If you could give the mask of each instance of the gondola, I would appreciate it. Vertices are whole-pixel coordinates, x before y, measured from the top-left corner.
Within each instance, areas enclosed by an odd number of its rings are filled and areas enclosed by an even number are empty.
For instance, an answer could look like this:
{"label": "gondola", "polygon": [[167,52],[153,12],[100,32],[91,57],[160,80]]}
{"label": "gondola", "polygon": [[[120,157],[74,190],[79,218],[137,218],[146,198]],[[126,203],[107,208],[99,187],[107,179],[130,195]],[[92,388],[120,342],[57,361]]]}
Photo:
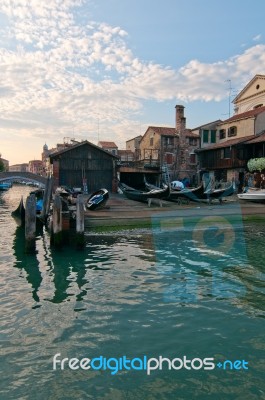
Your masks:
{"label": "gondola", "polygon": [[170,190],[169,186],[164,187],[166,188],[160,189],[153,189],[147,192],[133,189],[127,189],[125,188],[122,190],[124,195],[129,199],[141,202],[148,202],[148,199],[154,198],[161,199],[167,199],[170,193]]}
{"label": "gondola", "polygon": [[131,187],[124,183],[120,182],[119,182],[118,186],[121,191],[123,192],[124,190],[133,191],[138,190],[136,189]]}
{"label": "gondola", "polygon": [[231,183],[228,187],[224,188],[208,190],[205,191],[205,190],[202,185],[196,188],[192,189],[184,189],[178,192],[178,191],[171,192],[171,200],[174,199],[178,200],[181,198],[185,197],[192,201],[201,201],[205,200],[209,202],[210,203],[213,199],[217,199],[221,203],[224,197],[226,197],[231,196],[234,192],[233,184]]}
{"label": "gondola", "polygon": [[201,185],[195,188],[190,188],[192,189],[187,188],[180,190],[171,190],[169,198],[169,200],[174,201],[180,201],[183,199],[187,199],[193,201],[197,201],[201,199],[203,197],[204,193],[204,189],[202,183]]}
{"label": "gondola", "polygon": [[18,225],[19,226],[23,226],[25,223],[25,209],[23,199],[23,197],[22,196],[19,204],[16,210],[14,210],[11,214],[12,216],[15,220]]}
{"label": "gondola", "polygon": [[93,193],[89,198],[86,203],[86,208],[89,210],[97,210],[105,206],[109,198],[109,193],[107,189],[102,188],[102,189],[99,190]]}
{"label": "gondola", "polygon": [[203,194],[202,199],[208,200],[209,202],[213,199],[218,199],[221,203],[224,197],[228,197],[234,194],[234,187],[232,182],[228,187],[219,189],[210,190],[206,190]]}

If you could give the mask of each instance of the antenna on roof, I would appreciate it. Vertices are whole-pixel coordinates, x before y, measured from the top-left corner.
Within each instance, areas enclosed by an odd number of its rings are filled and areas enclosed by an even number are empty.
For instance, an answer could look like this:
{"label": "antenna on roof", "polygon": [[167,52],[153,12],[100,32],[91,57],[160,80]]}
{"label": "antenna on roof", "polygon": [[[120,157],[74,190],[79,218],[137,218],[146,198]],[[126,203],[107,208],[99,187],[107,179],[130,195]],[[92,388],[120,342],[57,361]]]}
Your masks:
{"label": "antenna on roof", "polygon": [[229,89],[229,113],[228,111],[229,119],[230,117],[231,112],[230,114],[231,95],[233,87],[232,89],[231,84],[231,80],[229,79],[224,82],[227,82],[229,83],[228,91]]}

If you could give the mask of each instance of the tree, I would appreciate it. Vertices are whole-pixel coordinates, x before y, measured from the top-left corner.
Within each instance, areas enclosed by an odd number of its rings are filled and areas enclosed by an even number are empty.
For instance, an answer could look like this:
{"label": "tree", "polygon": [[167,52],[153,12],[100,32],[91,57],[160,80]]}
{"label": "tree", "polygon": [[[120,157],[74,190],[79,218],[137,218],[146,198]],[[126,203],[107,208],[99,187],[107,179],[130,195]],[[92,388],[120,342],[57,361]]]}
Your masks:
{"label": "tree", "polygon": [[5,167],[3,162],[0,158],[0,172],[1,172],[5,171]]}
{"label": "tree", "polygon": [[265,169],[265,157],[260,157],[262,158],[257,158],[251,159],[248,161],[247,166],[250,172],[258,171],[260,172]]}

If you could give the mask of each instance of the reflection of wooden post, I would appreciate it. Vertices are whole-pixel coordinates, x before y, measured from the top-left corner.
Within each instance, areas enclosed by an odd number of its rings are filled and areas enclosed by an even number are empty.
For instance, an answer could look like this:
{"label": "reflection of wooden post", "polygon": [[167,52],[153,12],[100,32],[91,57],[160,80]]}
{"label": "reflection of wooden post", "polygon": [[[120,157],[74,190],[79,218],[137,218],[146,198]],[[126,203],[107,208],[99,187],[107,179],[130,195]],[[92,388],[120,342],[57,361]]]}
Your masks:
{"label": "reflection of wooden post", "polygon": [[35,252],[36,246],[35,240],[36,236],[36,198],[34,194],[31,195],[26,198],[25,215],[25,249],[26,253],[30,253]]}
{"label": "reflection of wooden post", "polygon": [[61,199],[59,195],[55,195],[53,205],[53,232],[52,241],[55,247],[60,247],[62,244],[63,237],[62,232],[62,204]]}
{"label": "reflection of wooden post", "polygon": [[46,222],[47,217],[48,217],[50,205],[51,195],[52,195],[53,179],[52,177],[48,177],[47,180],[44,193],[43,202],[43,206],[41,214],[41,217],[42,221]]}
{"label": "reflection of wooden post", "polygon": [[84,231],[84,215],[85,217],[84,208],[84,201],[83,196],[79,194],[77,197],[76,208],[76,244],[77,248],[83,248],[85,244]]}

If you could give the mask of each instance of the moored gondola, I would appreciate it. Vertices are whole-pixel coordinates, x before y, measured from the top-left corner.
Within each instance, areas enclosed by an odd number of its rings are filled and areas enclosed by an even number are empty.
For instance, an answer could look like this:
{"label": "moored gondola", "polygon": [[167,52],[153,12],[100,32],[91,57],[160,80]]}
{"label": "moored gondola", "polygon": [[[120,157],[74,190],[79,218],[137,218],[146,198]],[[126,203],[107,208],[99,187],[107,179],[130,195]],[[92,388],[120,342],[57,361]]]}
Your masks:
{"label": "moored gondola", "polygon": [[170,189],[169,186],[165,186],[165,188],[161,189],[153,189],[147,192],[138,190],[131,189],[127,189],[125,188],[122,190],[124,195],[129,199],[141,202],[148,202],[148,199],[156,198],[157,199],[167,199],[170,193]]}
{"label": "moored gondola", "polygon": [[23,226],[25,223],[25,209],[23,199],[23,197],[22,196],[19,204],[16,210],[14,210],[11,214],[12,216],[15,220],[18,225],[19,226]]}

